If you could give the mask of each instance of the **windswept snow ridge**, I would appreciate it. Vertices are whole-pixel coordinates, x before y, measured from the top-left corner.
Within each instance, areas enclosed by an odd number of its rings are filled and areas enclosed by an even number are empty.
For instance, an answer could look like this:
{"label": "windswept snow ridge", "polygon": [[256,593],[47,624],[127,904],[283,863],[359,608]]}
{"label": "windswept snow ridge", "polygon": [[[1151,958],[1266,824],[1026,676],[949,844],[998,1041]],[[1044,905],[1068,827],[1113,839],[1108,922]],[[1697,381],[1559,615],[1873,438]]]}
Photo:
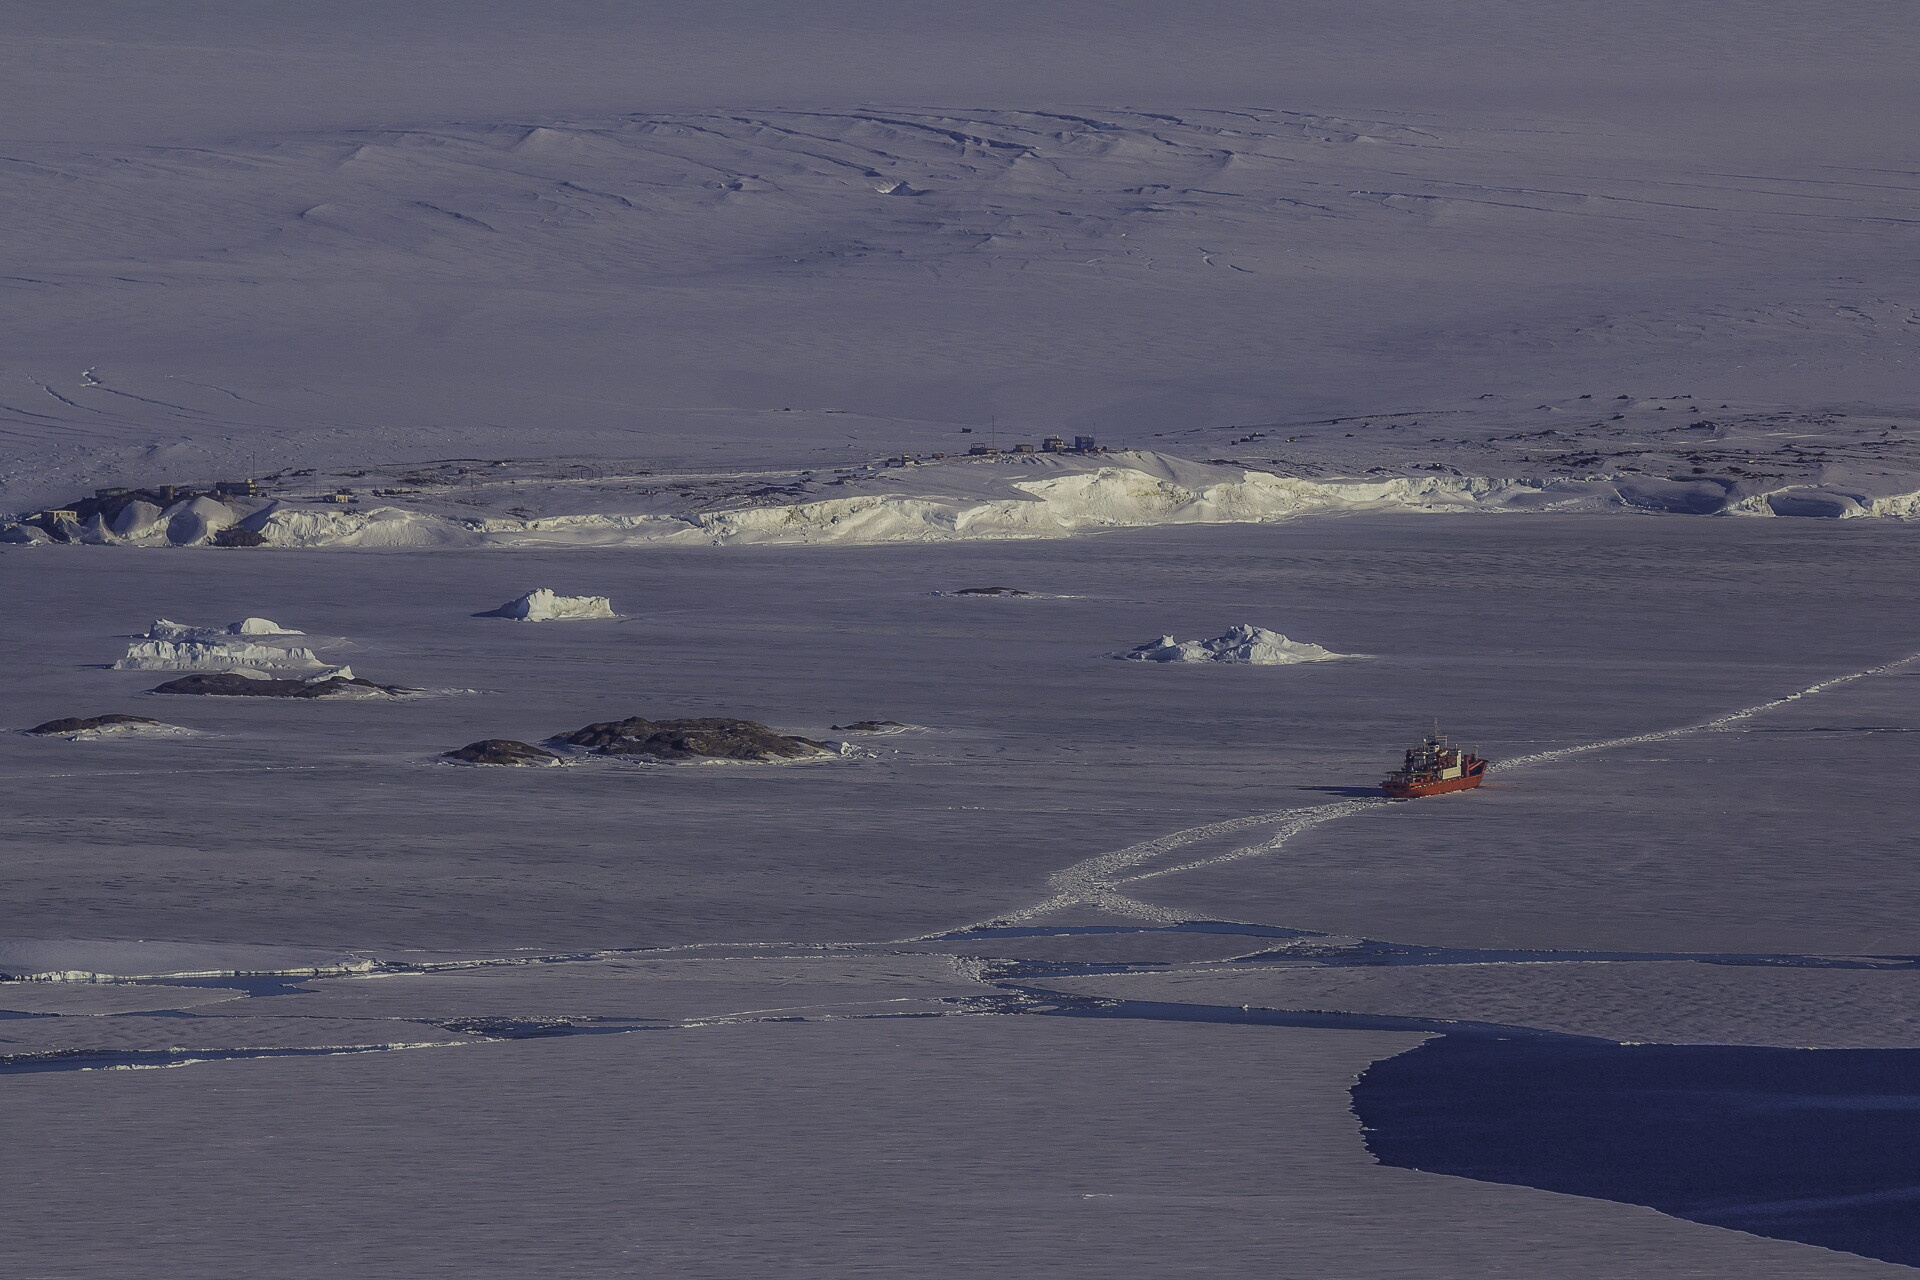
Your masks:
{"label": "windswept snow ridge", "polygon": [[1291,639],[1280,633],[1243,623],[1212,639],[1178,642],[1170,634],[1110,656],[1119,659],[1169,663],[1218,663],[1264,665],[1282,665],[1331,661],[1354,656],[1335,653],[1319,645]]}

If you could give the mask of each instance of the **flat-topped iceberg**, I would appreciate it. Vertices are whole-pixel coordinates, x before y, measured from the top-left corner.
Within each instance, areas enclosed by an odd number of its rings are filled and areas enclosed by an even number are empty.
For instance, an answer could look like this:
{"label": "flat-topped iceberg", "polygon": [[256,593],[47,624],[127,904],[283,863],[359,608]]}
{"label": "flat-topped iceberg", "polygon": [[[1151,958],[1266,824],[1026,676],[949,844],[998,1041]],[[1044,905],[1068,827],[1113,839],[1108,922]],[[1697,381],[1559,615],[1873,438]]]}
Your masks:
{"label": "flat-topped iceberg", "polygon": [[498,617],[531,622],[555,620],[604,620],[618,617],[611,608],[610,598],[603,596],[560,596],[550,589],[539,588],[489,611],[474,616]]}
{"label": "flat-topped iceberg", "polygon": [[1280,633],[1243,623],[1212,639],[1178,641],[1170,634],[1110,656],[1125,660],[1191,663],[1208,662],[1262,665],[1279,665],[1328,661],[1357,656],[1336,653],[1316,644],[1294,640]]}
{"label": "flat-topped iceberg", "polygon": [[310,648],[283,639],[303,635],[264,618],[250,617],[221,628],[192,626],[157,618],[144,635],[134,638],[125,655],[113,664],[116,670],[219,671],[245,667],[312,669],[327,666]]}
{"label": "flat-topped iceberg", "polygon": [[127,653],[113,664],[115,670],[216,671],[247,667],[311,669],[327,666],[311,649],[258,644],[244,641],[212,642],[156,640],[135,640],[128,647]]}

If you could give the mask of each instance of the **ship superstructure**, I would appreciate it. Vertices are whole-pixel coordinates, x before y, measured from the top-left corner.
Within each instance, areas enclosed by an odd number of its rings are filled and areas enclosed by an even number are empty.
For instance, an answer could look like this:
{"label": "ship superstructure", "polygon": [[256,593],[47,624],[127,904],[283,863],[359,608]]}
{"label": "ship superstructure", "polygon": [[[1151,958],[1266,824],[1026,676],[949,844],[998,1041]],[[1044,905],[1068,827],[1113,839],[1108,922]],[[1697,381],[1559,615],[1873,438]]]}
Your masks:
{"label": "ship superstructure", "polygon": [[1387,776],[1381,783],[1382,792],[1392,799],[1414,798],[1477,787],[1482,783],[1489,762],[1463,748],[1452,745],[1436,723],[1419,745],[1407,751],[1403,767]]}

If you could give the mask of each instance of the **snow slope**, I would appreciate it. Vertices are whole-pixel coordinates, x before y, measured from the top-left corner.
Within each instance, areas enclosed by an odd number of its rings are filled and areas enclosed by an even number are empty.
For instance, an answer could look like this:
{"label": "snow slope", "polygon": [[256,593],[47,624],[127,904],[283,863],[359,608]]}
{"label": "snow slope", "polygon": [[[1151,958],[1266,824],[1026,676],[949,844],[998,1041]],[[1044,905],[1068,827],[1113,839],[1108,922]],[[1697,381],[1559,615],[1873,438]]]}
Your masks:
{"label": "snow slope", "polygon": [[[1730,174],[1725,151],[1679,134],[1535,115],[1334,110],[1288,101],[1174,110],[1046,106],[958,111],[918,106],[618,113],[221,138],[182,148],[20,142],[0,177],[0,222],[19,276],[0,297],[20,341],[0,375],[0,505],[30,509],[100,485],[229,480],[242,474],[526,458],[639,458],[655,472],[818,466],[977,443],[992,423],[1025,436],[1082,431],[1136,445],[1165,430],[1305,418],[1628,394],[1902,411],[1914,281],[1907,257],[1886,251],[1911,216],[1911,192],[1870,165],[1796,154]],[[163,516],[196,528],[214,514],[199,508]]]}

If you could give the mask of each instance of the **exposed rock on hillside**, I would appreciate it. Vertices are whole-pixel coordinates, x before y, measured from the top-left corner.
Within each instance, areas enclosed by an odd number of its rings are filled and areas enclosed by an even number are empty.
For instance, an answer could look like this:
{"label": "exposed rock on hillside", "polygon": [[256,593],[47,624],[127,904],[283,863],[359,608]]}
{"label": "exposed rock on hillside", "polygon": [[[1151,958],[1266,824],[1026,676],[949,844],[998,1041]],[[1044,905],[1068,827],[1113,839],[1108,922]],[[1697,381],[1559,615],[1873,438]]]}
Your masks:
{"label": "exposed rock on hillside", "polygon": [[726,759],[764,762],[832,754],[824,744],[803,737],[783,735],[758,722],[729,718],[690,718],[650,721],[639,716],[620,721],[595,723],[553,741],[590,749],[596,754],[610,756],[634,756],[673,761],[704,759]]}

